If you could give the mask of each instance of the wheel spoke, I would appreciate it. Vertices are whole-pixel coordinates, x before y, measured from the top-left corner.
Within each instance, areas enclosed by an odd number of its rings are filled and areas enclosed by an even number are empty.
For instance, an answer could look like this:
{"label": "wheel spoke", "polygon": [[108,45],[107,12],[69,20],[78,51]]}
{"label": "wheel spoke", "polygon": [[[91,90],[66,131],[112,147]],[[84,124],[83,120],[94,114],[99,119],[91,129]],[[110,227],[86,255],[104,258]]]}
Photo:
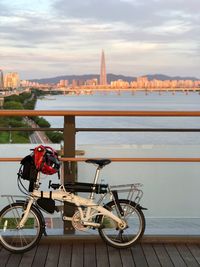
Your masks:
{"label": "wheel spoke", "polygon": [[[17,228],[18,224],[22,217],[24,204],[13,203],[2,210],[0,214],[0,231],[2,232],[1,237],[1,242],[4,247],[9,250],[13,252],[24,252],[28,250],[34,246],[40,239],[42,234],[42,228],[40,215],[36,209],[31,208],[26,221],[25,225],[19,229]],[[7,221],[7,225],[5,229],[4,225],[4,221]]]}
{"label": "wheel spoke", "polygon": [[[108,243],[108,245],[119,248],[125,247],[129,247],[132,245],[143,235],[145,227],[145,219],[143,214],[141,210],[137,208],[136,204],[127,200],[119,200],[119,202],[124,212],[124,216],[122,218],[124,219],[128,226],[124,229],[111,228],[107,227],[99,229],[99,233],[103,240]],[[105,205],[110,208],[111,212],[121,218],[118,214],[118,209],[114,201],[111,202]]]}

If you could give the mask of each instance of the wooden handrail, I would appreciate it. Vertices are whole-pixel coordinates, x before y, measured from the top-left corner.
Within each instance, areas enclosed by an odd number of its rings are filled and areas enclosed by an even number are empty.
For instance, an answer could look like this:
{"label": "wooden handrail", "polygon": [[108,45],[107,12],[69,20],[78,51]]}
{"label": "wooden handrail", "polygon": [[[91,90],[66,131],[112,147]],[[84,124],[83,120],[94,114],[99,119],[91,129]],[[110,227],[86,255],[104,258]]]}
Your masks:
{"label": "wooden handrail", "polygon": [[112,111],[108,110],[100,111],[87,111],[79,110],[81,111],[71,110],[0,110],[0,116],[137,116],[152,117],[156,116],[161,117],[192,117],[200,116],[200,111]]}
{"label": "wooden handrail", "polygon": [[[168,158],[170,157],[164,158],[151,158],[153,157],[145,158],[113,158],[107,157],[113,162],[200,162],[200,158]],[[65,158],[60,158],[60,161],[65,162],[82,162],[87,160],[89,158],[69,158],[63,157]],[[4,157],[0,158],[0,162],[18,162],[22,160],[23,159],[18,157],[14,158],[2,158]]]}

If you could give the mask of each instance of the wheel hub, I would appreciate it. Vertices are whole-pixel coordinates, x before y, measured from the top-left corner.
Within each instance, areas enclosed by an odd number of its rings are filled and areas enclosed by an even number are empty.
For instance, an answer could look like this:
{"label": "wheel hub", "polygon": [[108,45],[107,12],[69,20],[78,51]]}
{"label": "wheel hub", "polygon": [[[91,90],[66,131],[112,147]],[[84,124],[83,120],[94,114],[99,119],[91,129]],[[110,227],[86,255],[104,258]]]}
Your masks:
{"label": "wheel hub", "polygon": [[127,226],[126,222],[120,222],[119,224],[118,222],[118,228],[121,230],[123,230],[128,227]]}

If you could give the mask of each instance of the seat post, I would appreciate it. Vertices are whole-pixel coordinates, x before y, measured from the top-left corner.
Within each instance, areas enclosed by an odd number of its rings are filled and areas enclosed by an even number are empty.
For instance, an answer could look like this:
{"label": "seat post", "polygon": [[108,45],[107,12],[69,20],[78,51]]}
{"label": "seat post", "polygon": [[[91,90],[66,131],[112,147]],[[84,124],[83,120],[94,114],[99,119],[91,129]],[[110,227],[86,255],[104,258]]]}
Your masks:
{"label": "seat post", "polygon": [[[102,167],[98,166],[96,170],[95,176],[93,182],[93,186],[94,184],[93,191],[95,189],[95,185],[97,184],[100,172],[100,169],[101,171]],[[91,193],[89,198],[92,199],[94,198],[94,191],[92,192]]]}

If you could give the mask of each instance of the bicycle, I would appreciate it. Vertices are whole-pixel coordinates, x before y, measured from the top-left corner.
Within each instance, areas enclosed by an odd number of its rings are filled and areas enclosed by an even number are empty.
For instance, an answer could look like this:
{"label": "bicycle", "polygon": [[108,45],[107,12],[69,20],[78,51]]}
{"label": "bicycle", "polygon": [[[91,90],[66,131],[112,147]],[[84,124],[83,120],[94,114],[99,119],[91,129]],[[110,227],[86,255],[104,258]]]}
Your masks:
{"label": "bicycle", "polygon": [[[102,168],[111,163],[110,159],[89,159],[84,162],[97,165],[97,167],[93,183],[84,183],[78,182],[63,184],[56,184],[49,180],[49,189],[55,189],[51,191],[44,192],[39,190],[41,185],[40,178],[40,172],[38,172],[34,182],[31,186],[33,190],[29,188],[29,192],[25,200],[13,200],[18,196],[6,195],[2,197],[7,197],[10,203],[0,211],[0,240],[3,247],[8,250],[14,253],[23,253],[31,249],[38,244],[43,234],[46,235],[45,220],[41,210],[51,213],[58,210],[55,204],[55,200],[65,204],[65,202],[74,206],[74,214],[70,217],[61,210],[63,221],[71,221],[72,225],[75,229],[84,231],[90,229],[97,229],[101,238],[109,245],[116,248],[127,248],[131,246],[143,236],[145,229],[145,218],[142,210],[145,209],[139,204],[144,192],[140,189],[141,183],[134,184],[110,186],[107,184],[98,183],[99,175]],[[78,192],[89,193],[87,198],[78,195]],[[126,193],[128,197],[120,199],[119,196],[120,193]],[[106,204],[102,203],[109,197],[110,201]],[[95,197],[99,196],[98,201],[95,202]]]}

